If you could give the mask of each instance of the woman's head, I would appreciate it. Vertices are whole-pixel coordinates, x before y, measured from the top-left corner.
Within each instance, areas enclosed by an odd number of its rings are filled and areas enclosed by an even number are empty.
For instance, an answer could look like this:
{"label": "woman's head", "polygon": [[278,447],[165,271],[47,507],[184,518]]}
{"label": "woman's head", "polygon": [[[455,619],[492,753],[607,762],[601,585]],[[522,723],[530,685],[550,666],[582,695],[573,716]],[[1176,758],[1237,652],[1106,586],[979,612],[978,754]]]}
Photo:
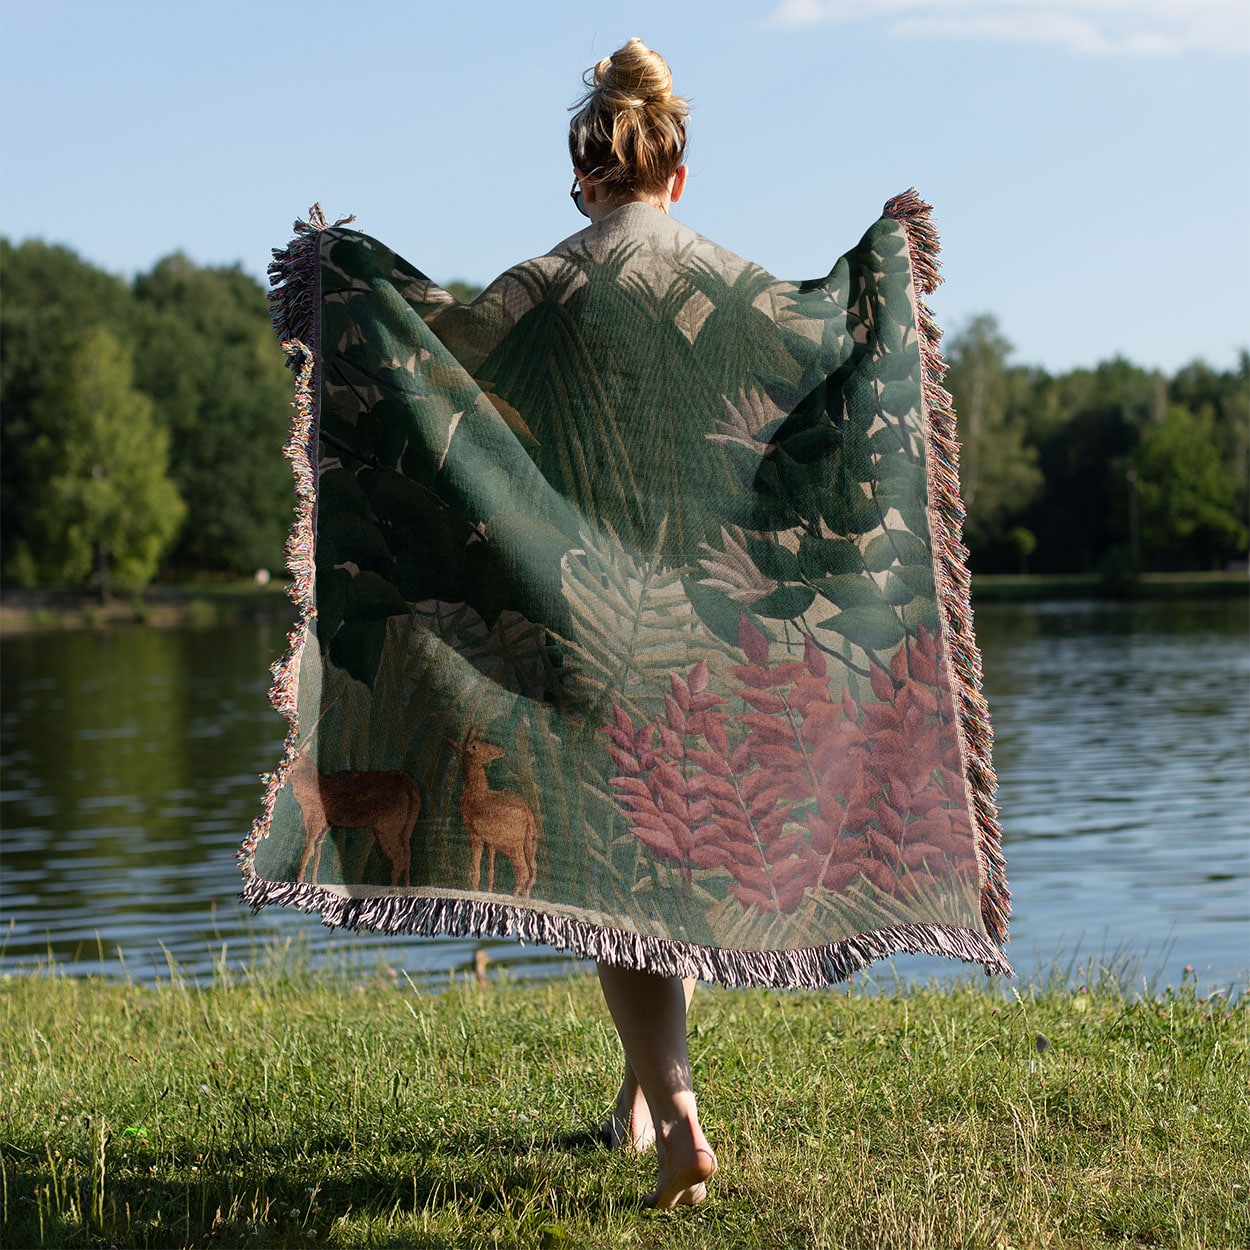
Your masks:
{"label": "woman's head", "polygon": [[662,195],[685,157],[687,102],[672,92],[672,77],[665,60],[635,37],[622,48],[602,60],[583,76],[588,89],[570,123],[569,146],[574,167],[595,182],[608,199],[623,200]]}

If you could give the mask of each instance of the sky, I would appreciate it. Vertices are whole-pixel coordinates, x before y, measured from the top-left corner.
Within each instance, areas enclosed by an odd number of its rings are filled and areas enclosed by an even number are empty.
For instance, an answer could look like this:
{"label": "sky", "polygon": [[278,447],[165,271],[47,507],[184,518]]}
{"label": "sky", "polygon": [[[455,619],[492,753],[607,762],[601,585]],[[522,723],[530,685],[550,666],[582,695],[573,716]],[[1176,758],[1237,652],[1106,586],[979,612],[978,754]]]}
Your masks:
{"label": "sky", "polygon": [[437,280],[487,281],[516,262],[541,253],[583,225],[568,197],[567,118],[585,68],[637,34],[669,60],[677,90],[692,101],[689,186],[676,213],[686,224],[786,279],[820,276],[861,237],[890,196],[913,185],[935,208],[946,282],[929,301],[948,334],[989,312],[1015,347],[1014,361],[1060,372],[1121,356],[1168,373],[1197,358],[1225,370],[1250,343],[1250,4],[1245,0],[582,0],[301,0],[0,0],[0,231],[13,242],[40,237],[128,278],[176,250],[203,264],[237,264],[262,279],[269,255],[314,200],[390,246]]}

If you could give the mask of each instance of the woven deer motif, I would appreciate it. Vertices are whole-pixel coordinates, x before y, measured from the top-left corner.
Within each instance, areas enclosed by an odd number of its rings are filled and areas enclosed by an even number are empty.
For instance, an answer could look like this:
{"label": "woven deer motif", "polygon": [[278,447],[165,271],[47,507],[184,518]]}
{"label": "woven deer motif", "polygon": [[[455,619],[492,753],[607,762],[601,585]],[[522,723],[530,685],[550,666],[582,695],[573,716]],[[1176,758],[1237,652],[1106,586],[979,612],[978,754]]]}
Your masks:
{"label": "woven deer motif", "polygon": [[[408,773],[400,771],[346,771],[324,774],[308,755],[299,756],[290,773],[291,790],[302,812],[305,836],[297,880],[316,882],[325,837],[330,828],[367,828],[373,831],[382,852],[391,865],[391,885],[410,885],[411,835],[421,809],[421,796],[416,783]],[[311,878],[306,876],[311,862]]]}
{"label": "woven deer motif", "polygon": [[486,776],[486,765],[505,756],[504,748],[479,737],[475,729],[470,729],[462,747],[448,740],[461,759],[464,783],[459,812],[469,837],[472,864],[468,889],[475,891],[480,887],[482,848],[488,849],[487,892],[493,892],[496,851],[504,854],[513,864],[515,879],[514,894],[528,898],[534,886],[537,872],[536,862],[537,828],[533,813],[527,802],[513,790],[491,788]]}

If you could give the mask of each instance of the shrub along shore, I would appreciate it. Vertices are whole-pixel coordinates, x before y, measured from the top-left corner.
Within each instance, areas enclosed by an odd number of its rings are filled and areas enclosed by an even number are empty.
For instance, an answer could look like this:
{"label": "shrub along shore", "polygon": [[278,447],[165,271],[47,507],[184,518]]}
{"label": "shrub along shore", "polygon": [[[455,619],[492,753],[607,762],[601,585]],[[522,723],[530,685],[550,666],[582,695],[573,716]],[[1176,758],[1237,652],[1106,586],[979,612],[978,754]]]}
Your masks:
{"label": "shrub along shore", "polygon": [[[115,597],[108,605],[101,604],[98,595],[76,590],[24,590],[7,588],[0,592],[0,635],[138,624],[160,627],[206,626],[269,618],[294,620],[294,610],[286,596],[284,583],[272,581],[262,587],[250,581],[156,585],[139,595]],[[1067,599],[1143,599],[1231,597],[1250,595],[1250,577],[1241,572],[1148,573],[1128,580],[1108,580],[1096,575],[979,575],[973,580],[973,603]]]}
{"label": "shrub along shore", "polygon": [[251,580],[157,585],[133,596],[116,596],[104,605],[97,594],[67,589],[26,590],[6,588],[0,592],[0,636],[24,633],[137,625],[169,628],[207,626],[270,619],[293,622],[296,614],[282,581],[271,581],[264,585]]}
{"label": "shrub along shore", "polygon": [[157,988],[41,974],[0,979],[0,1128],[4,1245],[17,1246],[762,1247],[1229,1247],[1245,1245],[1250,1214],[1250,1119],[1247,996],[1199,998],[1192,982],[1135,998],[1110,977],[1007,990],[979,978],[943,988],[784,993],[700,989],[691,1011],[691,1049],[705,1122],[722,1164],[704,1207],[660,1215],[639,1209],[655,1160],[607,1151],[594,1137],[620,1079],[618,1047],[595,980],[451,982],[444,993],[424,992],[392,972],[314,973],[273,965],[191,986],[175,977]]}

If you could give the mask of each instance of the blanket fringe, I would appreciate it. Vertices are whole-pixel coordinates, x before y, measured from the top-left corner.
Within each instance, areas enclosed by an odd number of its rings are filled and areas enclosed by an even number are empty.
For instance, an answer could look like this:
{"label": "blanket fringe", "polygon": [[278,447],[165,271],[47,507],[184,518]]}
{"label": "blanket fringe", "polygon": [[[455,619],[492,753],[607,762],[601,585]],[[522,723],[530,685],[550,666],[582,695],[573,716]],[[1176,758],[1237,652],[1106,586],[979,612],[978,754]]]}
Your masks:
{"label": "blanket fringe", "polygon": [[992,765],[992,726],[982,690],[981,656],[974,639],[968,552],[961,539],[965,512],[959,485],[959,445],[952,397],[941,384],[946,370],[940,351],[941,333],[921,296],[930,294],[943,281],[938,271],[940,242],[931,218],[932,209],[912,188],[886,202],[883,212],[904,226],[917,296],[930,485],[933,497],[931,510],[938,600],[954,677],[959,730],[967,774],[981,882],[981,912],[988,932],[998,943],[1007,942],[1010,903],[995,795],[997,781]]}
{"label": "blanket fringe", "polygon": [[[267,270],[271,286],[268,300],[271,316],[279,342],[295,341],[318,344],[320,316],[319,234],[330,226],[318,202],[310,208],[307,219],[297,219],[293,225],[294,236],[286,248],[272,249],[273,259]],[[334,221],[334,229],[356,220],[353,214]],[[296,368],[294,360],[287,363]]]}
{"label": "blanket fringe", "polygon": [[[297,703],[300,656],[315,614],[315,515],[316,511],[319,377],[317,359],[320,337],[319,234],[329,226],[319,203],[310,207],[308,219],[294,222],[294,238],[286,249],[275,249],[268,271],[272,288],[268,298],[274,326],[296,380],[290,436],[282,452],[292,465],[296,497],[295,516],[285,549],[286,565],[292,577],[286,592],[298,609],[283,656],[271,666],[270,702],[287,720],[288,728],[279,767],[261,778],[264,789],[260,812],[238,854],[248,886],[255,881],[252,861],[257,843],[269,833],[275,803],[300,748]],[[350,215],[333,223],[337,227],[355,220]]]}
{"label": "blanket fringe", "polygon": [[277,903],[319,913],[326,926],[428,936],[503,937],[551,947],[586,959],[599,960],[667,976],[688,976],[730,987],[820,988],[840,982],[879,959],[901,953],[928,954],[982,964],[987,975],[1012,976],[1012,969],[995,944],[979,934],[958,926],[907,924],[887,927],[815,948],[756,951],[720,949],[601,926],[570,917],[506,903],[469,898],[416,896],[354,897],[311,884],[264,882],[253,876],[246,881],[243,898],[255,909]]}

